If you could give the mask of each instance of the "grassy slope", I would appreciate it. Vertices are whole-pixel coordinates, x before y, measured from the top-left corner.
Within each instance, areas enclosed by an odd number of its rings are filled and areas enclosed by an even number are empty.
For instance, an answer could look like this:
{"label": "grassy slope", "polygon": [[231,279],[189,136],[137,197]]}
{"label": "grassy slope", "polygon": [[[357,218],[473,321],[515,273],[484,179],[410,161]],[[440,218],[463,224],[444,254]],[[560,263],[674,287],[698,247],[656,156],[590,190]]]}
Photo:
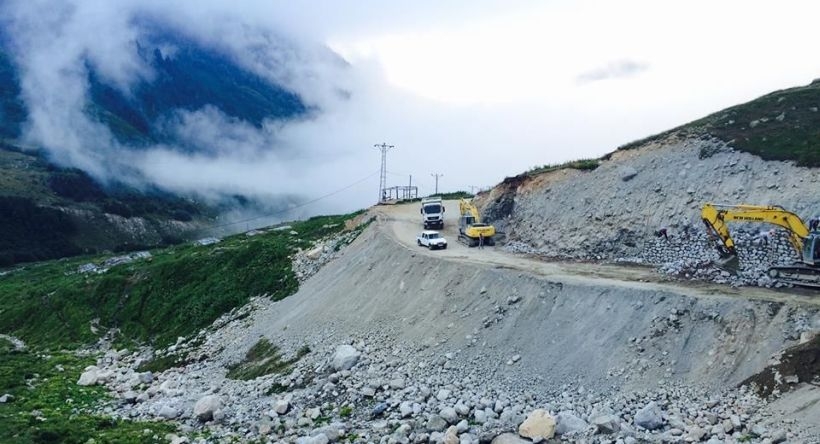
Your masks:
{"label": "grassy slope", "polygon": [[801,166],[820,167],[820,81],[815,81],[809,85],[774,92],[749,102],[720,111],[698,120],[666,132],[622,146],[618,149],[632,149],[676,131],[682,131],[694,135],[709,135],[730,143],[736,149],[757,155],[766,160],[790,160]]}
{"label": "grassy slope", "polygon": [[102,387],[83,387],[76,384],[80,373],[88,365],[93,364],[93,358],[80,358],[64,352],[44,353],[13,351],[4,340],[0,339],[0,393],[13,395],[14,400],[0,405],[0,443],[87,443],[92,437],[96,442],[115,443],[166,443],[165,435],[173,430],[172,425],[156,422],[117,421],[90,413],[102,403],[111,401]]}
{"label": "grassy slope", "polygon": [[141,260],[113,267],[104,274],[84,274],[76,272],[80,265],[101,259],[83,258],[38,263],[0,278],[0,333],[11,334],[37,346],[54,347],[76,346],[93,341],[98,337],[90,330],[90,322],[97,318],[102,329],[119,327],[125,340],[150,341],[164,345],[207,326],[222,314],[247,302],[251,296],[267,294],[274,299],[281,299],[294,292],[298,285],[291,268],[290,257],[297,248],[308,248],[313,240],[340,231],[347,216],[314,217],[292,225],[299,235],[292,235],[287,231],[274,231],[255,236],[236,235],[210,246],[183,245],[154,251],[151,260]]}
{"label": "grassy slope", "polygon": [[[154,251],[152,259],[117,266],[102,274],[78,274],[77,266],[90,261],[99,262],[105,258],[87,258],[39,263],[0,276],[0,332],[13,335],[25,341],[28,347],[26,351],[14,351],[9,342],[0,337],[0,394],[12,394],[15,400],[0,405],[0,442],[39,443],[51,442],[84,443],[92,438],[99,442],[123,443],[166,442],[164,435],[172,430],[167,423],[114,421],[91,412],[110,400],[101,387],[77,387],[76,382],[85,366],[93,364],[93,358],[80,358],[65,350],[94,341],[108,328],[121,328],[121,343],[152,341],[157,345],[167,345],[180,336],[189,335],[208,325],[220,315],[246,303],[252,296],[266,294],[277,300],[296,292],[298,285],[292,270],[290,257],[296,249],[312,246],[313,241],[343,231],[345,222],[359,213],[342,216],[321,216],[292,224],[292,230],[271,231],[253,236],[237,235],[208,246],[185,245]],[[94,319],[99,319],[101,330],[95,334],[90,328]]]}

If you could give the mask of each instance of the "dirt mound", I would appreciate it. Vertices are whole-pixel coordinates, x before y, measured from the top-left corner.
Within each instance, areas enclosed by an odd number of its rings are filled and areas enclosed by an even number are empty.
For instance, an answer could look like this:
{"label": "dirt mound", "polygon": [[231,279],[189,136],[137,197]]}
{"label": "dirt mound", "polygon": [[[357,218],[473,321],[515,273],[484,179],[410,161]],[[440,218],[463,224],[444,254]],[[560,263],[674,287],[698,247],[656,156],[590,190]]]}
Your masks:
{"label": "dirt mound", "polygon": [[776,391],[784,393],[793,389],[801,382],[807,382],[816,385],[820,384],[820,335],[816,335],[811,341],[786,349],[781,355],[778,363],[768,366],[758,373],[744,380],[741,384],[753,387],[759,395],[766,397],[770,396]]}

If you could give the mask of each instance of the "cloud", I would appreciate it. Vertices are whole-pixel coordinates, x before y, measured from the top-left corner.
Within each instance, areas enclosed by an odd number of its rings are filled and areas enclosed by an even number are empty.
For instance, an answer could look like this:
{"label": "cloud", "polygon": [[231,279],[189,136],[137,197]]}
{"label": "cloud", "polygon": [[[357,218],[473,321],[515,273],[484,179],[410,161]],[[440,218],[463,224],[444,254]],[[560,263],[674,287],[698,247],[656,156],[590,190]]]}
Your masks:
{"label": "cloud", "polygon": [[[343,212],[372,204],[377,197],[379,154],[372,144],[386,142],[397,147],[388,154],[388,186],[414,183],[423,195],[434,191],[432,172],[444,173],[438,187],[447,191],[489,186],[536,165],[600,156],[621,144],[659,132],[745,100],[816,77],[820,61],[798,56],[811,50],[814,14],[793,15],[789,8],[778,9],[734,0],[718,7],[704,0],[664,3],[636,0],[626,5],[598,1],[550,2],[476,0],[470,3],[417,0],[339,2],[332,0],[244,0],[238,3],[221,0],[0,0],[0,32],[13,48],[22,77],[23,98],[32,116],[25,130],[31,144],[47,147],[56,161],[88,170],[98,178],[154,185],[173,191],[209,196],[244,194],[274,203],[305,201],[343,190],[310,206],[313,212]],[[145,21],[161,22],[200,43],[230,55],[241,66],[298,94],[315,111],[302,120],[248,125],[212,107],[182,111],[162,123],[184,146],[125,147],[86,113],[89,67],[123,92],[155,75],[134,49]],[[730,30],[743,44],[729,57],[717,42],[726,34],[725,23],[745,23]],[[753,31],[775,22],[784,26],[764,35]],[[697,20],[711,23],[694,35],[689,28]],[[639,76],[641,82],[607,82],[602,80]],[[346,60],[328,50],[328,44],[344,53]],[[815,11],[815,3],[804,1],[801,8]],[[683,18],[672,23],[665,19],[671,14]],[[739,9],[748,20],[735,21]],[[175,47],[162,48],[172,58]]]}
{"label": "cloud", "polygon": [[610,62],[603,66],[579,74],[576,79],[578,83],[582,84],[613,79],[633,77],[649,69],[649,64],[624,59]]}
{"label": "cloud", "polygon": [[[81,168],[103,182],[119,181],[138,186],[149,185],[187,194],[216,198],[222,195],[240,194],[272,201],[281,201],[280,196],[301,196],[306,199],[323,188],[321,184],[333,186],[336,180],[324,181],[313,175],[314,167],[336,159],[334,147],[323,142],[311,142],[298,127],[314,128],[323,124],[323,116],[289,123],[294,127],[286,129],[281,121],[266,121],[259,127],[228,116],[212,106],[190,111],[180,110],[159,123],[165,131],[175,135],[180,146],[129,147],[118,141],[107,127],[88,114],[89,86],[89,67],[104,81],[127,94],[137,82],[153,80],[153,70],[138,53],[138,40],[144,36],[146,19],[170,16],[182,22],[170,25],[204,45],[232,55],[236,62],[262,77],[296,92],[304,101],[325,113],[331,113],[345,100],[347,64],[324,47],[275,34],[273,30],[243,21],[238,16],[181,5],[169,6],[159,2],[110,2],[95,0],[57,2],[14,0],[4,3],[3,27],[21,74],[22,97],[30,114],[24,132],[27,143],[46,148],[52,160],[61,165]],[[175,48],[163,48],[172,57]]]}

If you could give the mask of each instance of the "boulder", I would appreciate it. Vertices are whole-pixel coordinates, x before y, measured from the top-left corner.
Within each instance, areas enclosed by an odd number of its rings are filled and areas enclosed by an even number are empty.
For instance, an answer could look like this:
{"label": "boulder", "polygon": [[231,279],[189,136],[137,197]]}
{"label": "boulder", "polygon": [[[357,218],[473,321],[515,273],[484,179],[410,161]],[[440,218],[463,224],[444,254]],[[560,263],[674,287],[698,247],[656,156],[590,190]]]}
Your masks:
{"label": "boulder", "polygon": [[554,437],[556,423],[555,419],[544,409],[537,409],[532,411],[519,427],[518,431],[520,436],[529,438],[536,442]]}
{"label": "boulder", "polygon": [[620,176],[621,180],[625,182],[630,180],[635,177],[638,173],[638,172],[635,168],[628,166],[624,167],[620,170]]}
{"label": "boulder", "polygon": [[635,425],[639,426],[647,430],[655,430],[663,427],[664,421],[663,422],[662,412],[659,406],[653,401],[652,401],[636,413],[634,420]]}
{"label": "boulder", "polygon": [[449,424],[454,424],[458,422],[458,415],[454,407],[445,407],[440,410],[439,415]]}
{"label": "boulder", "polygon": [[445,444],[459,444],[460,440],[459,441],[458,431],[456,426],[450,426],[446,431],[444,435],[443,442]]}
{"label": "boulder", "polygon": [[172,407],[167,405],[163,405],[158,412],[158,416],[165,419],[173,419],[177,417],[179,413],[176,409]]}
{"label": "boulder", "polygon": [[491,444],[531,444],[531,441],[522,438],[512,433],[505,433],[495,437],[491,442]]}
{"label": "boulder", "polygon": [[448,425],[445,419],[438,415],[431,415],[426,424],[426,430],[430,432],[443,431]]}
{"label": "boulder", "polygon": [[83,386],[89,386],[96,385],[98,381],[99,368],[95,366],[88,366],[85,370],[81,375],[77,383],[78,385]]}
{"label": "boulder", "polygon": [[140,383],[146,384],[150,384],[153,380],[153,373],[149,371],[141,373],[138,374],[138,379]]}
{"label": "boulder", "polygon": [[596,416],[591,419],[592,424],[596,427],[597,431],[603,434],[611,434],[616,432],[620,430],[620,420],[617,416],[610,414],[605,414]]}
{"label": "boulder", "polygon": [[340,429],[340,423],[335,423],[315,429],[311,432],[311,436],[317,436],[318,434],[322,434],[326,436],[331,442],[337,442],[342,436],[343,430]]}
{"label": "boulder", "polygon": [[221,408],[222,402],[218,395],[206,395],[198,400],[194,407],[194,416],[204,422],[210,421],[213,419],[215,411]]}
{"label": "boulder", "polygon": [[305,255],[308,259],[312,260],[316,260],[320,258],[324,248],[322,245],[320,245],[306,252]]}
{"label": "boulder", "polygon": [[274,402],[273,409],[277,414],[282,415],[286,413],[289,409],[290,405],[288,400],[286,399],[279,399]]}
{"label": "boulder", "polygon": [[584,420],[577,416],[574,412],[566,411],[562,411],[556,415],[556,423],[555,434],[562,435],[575,432],[580,432],[585,430],[590,426]]}
{"label": "boulder", "polygon": [[348,370],[354,366],[358,361],[361,355],[360,352],[350,345],[340,345],[336,350],[332,358],[332,365],[335,371]]}

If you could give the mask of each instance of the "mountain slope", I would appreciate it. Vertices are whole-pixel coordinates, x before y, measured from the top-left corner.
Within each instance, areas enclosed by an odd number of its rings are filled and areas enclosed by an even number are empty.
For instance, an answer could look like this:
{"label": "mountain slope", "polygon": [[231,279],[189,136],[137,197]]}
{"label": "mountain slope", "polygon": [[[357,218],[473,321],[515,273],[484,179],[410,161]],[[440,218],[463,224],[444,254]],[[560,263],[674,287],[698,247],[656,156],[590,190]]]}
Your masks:
{"label": "mountain slope", "polygon": [[621,149],[632,149],[661,138],[673,132],[684,133],[694,136],[711,136],[729,144],[735,149],[757,155],[766,160],[790,160],[801,166],[820,167],[820,80],[815,80],[810,85],[776,91],[746,103],[731,107],[690,123],[661,134],[623,146]]}
{"label": "mountain slope", "polygon": [[[117,180],[103,185],[83,171],[53,164],[48,150],[60,150],[59,146],[41,147],[31,146],[23,139],[29,111],[21,90],[21,71],[7,41],[0,43],[0,205],[4,210],[0,216],[0,266],[108,250],[129,250],[173,243],[190,236],[212,222],[218,211],[244,205],[248,202],[243,196],[227,197],[209,206],[195,196],[177,196],[148,184],[138,189]],[[264,122],[303,118],[311,111],[296,94],[243,68],[230,55],[208,47],[168,27],[146,22],[133,50],[151,73],[135,83],[127,92],[107,80],[90,62],[86,61],[88,100],[82,110],[89,119],[103,124],[126,150],[140,150],[157,144],[188,153],[201,153],[208,149],[186,139],[177,129],[185,113],[208,109],[223,114],[233,124],[262,128]]]}
{"label": "mountain slope", "polygon": [[121,142],[177,142],[172,134],[165,132],[167,119],[174,119],[177,111],[194,111],[207,106],[214,107],[226,115],[259,127],[265,119],[291,119],[306,114],[307,108],[296,94],[270,82],[240,67],[226,55],[198,44],[185,36],[169,31],[151,32],[137,43],[139,56],[153,72],[153,79],[142,80],[126,93],[107,83],[92,69],[89,74],[90,94],[93,112],[110,127]]}
{"label": "mountain slope", "polygon": [[[699,217],[703,203],[777,205],[797,213],[805,220],[820,214],[820,138],[820,117],[814,104],[820,104],[820,85],[816,82],[808,86],[779,91],[747,103],[727,109],[686,125],[623,147],[595,161],[533,171],[506,180],[477,198],[485,218],[507,232],[508,248],[546,256],[592,260],[627,260],[663,265],[673,273],[691,277],[702,272],[723,283],[731,280],[711,266],[718,257]],[[771,246],[754,242],[754,235],[774,227],[766,224],[732,224],[731,229],[741,251],[740,274],[733,282],[737,284],[778,285],[764,274],[770,265],[790,263],[798,259],[783,230],[776,230]],[[670,235],[670,241],[653,235],[663,226]]]}

